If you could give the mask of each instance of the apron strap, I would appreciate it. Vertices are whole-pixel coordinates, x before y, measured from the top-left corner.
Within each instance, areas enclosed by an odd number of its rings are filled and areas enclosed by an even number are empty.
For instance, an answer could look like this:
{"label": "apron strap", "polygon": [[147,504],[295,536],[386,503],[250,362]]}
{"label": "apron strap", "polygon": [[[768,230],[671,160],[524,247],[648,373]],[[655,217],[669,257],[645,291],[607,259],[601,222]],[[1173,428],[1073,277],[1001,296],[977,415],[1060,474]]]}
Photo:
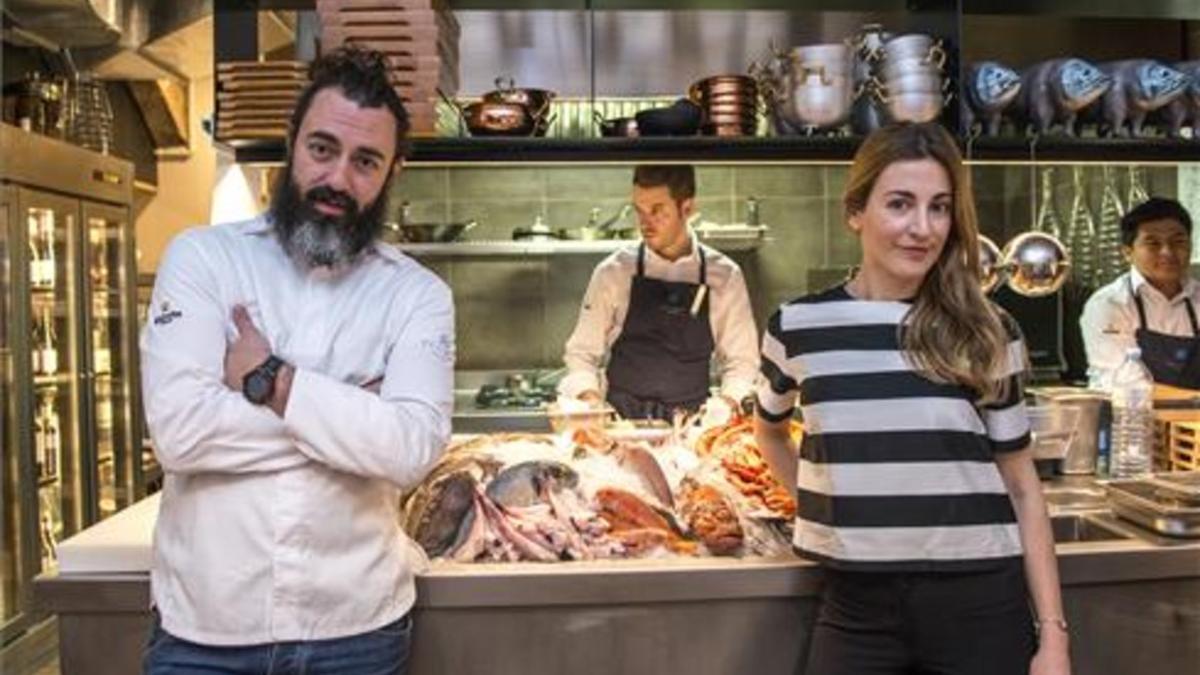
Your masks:
{"label": "apron strap", "polygon": [[[706,256],[703,249],[698,242],[696,244],[698,248],[700,265],[699,263],[699,279],[698,283],[702,286],[706,284]],[[1193,319],[1193,326],[1195,326],[1195,322]]]}
{"label": "apron strap", "polygon": [[[1139,316],[1139,327],[1146,330],[1148,325],[1142,300],[1138,294],[1133,291],[1132,283],[1127,276],[1127,283],[1130,293],[1134,300]],[[1198,322],[1194,307],[1190,299],[1185,297],[1184,300],[1185,308],[1188,314],[1194,337],[1200,337],[1200,322]]]}
{"label": "apron strap", "polygon": [[637,257],[636,274],[637,277],[644,277],[644,272],[645,266],[644,262],[645,250],[645,243],[639,244]]}
{"label": "apron strap", "polygon": [[[1139,317],[1139,328],[1146,330],[1148,325],[1142,300],[1138,294],[1134,291],[1130,277],[1127,276],[1126,279],[1129,292],[1134,301]],[[1193,320],[1193,326],[1195,326],[1195,322]],[[1189,312],[1191,311],[1189,304]]]}

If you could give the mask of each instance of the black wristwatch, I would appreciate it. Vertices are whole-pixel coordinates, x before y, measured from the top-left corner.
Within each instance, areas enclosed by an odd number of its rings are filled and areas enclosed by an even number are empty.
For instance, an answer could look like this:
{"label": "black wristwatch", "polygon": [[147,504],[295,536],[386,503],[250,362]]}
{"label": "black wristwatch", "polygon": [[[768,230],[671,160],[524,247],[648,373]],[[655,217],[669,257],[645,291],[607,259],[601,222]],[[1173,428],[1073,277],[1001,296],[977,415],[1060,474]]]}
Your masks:
{"label": "black wristwatch", "polygon": [[274,392],[275,382],[279,372],[285,362],[272,354],[261,364],[246,374],[243,379],[243,394],[248,401],[257,405],[262,405],[270,400]]}

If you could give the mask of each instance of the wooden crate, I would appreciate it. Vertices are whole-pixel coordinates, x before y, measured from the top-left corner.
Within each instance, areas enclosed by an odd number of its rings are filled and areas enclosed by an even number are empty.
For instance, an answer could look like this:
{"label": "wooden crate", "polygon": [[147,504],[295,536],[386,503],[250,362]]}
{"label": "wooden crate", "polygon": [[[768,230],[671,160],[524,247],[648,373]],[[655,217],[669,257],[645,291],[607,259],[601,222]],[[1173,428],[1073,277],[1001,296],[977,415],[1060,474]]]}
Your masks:
{"label": "wooden crate", "polygon": [[1161,460],[1163,470],[1200,470],[1200,422],[1169,422],[1168,441],[1161,457],[1156,456],[1155,461],[1157,467]]}

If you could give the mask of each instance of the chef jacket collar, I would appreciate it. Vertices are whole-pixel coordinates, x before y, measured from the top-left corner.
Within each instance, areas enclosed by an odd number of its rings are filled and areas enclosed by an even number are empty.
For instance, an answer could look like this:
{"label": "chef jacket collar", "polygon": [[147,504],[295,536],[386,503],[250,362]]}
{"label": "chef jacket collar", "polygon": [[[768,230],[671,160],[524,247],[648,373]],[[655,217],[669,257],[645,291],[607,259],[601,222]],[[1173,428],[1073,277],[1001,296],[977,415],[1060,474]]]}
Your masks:
{"label": "chef jacket collar", "polygon": [[1197,281],[1186,273],[1181,287],[1181,291],[1173,297],[1168,298],[1145,278],[1135,266],[1131,266],[1130,273],[1130,282],[1135,294],[1142,295],[1144,286],[1149,291],[1167,300],[1170,305],[1180,304],[1185,298],[1194,297]]}

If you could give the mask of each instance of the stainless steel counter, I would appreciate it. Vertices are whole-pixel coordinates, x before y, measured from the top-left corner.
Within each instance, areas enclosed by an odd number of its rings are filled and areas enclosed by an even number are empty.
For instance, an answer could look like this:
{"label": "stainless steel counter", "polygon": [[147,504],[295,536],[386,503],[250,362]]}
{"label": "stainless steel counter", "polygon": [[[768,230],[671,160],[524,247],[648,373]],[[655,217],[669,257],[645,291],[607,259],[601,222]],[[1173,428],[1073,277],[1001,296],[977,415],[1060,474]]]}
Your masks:
{"label": "stainless steel counter", "polygon": [[[498,565],[437,564],[417,578],[418,599],[412,673],[584,673],[699,673],[801,673],[820,586],[819,568],[798,559],[680,560]],[[1047,486],[1056,507],[1055,530],[1077,675],[1135,673],[1193,675],[1200,660],[1200,541],[1159,539],[1086,503],[1094,488],[1090,481],[1075,479]],[[63,672],[93,675],[135,672],[148,619],[148,577],[147,573],[48,576],[37,581],[36,596],[41,607],[59,614]]]}
{"label": "stainless steel counter", "polygon": [[526,432],[547,433],[551,431],[548,418],[543,409],[530,409],[481,408],[475,405],[475,391],[456,391],[454,413],[452,419],[452,432],[456,434],[466,434],[500,432]]}

